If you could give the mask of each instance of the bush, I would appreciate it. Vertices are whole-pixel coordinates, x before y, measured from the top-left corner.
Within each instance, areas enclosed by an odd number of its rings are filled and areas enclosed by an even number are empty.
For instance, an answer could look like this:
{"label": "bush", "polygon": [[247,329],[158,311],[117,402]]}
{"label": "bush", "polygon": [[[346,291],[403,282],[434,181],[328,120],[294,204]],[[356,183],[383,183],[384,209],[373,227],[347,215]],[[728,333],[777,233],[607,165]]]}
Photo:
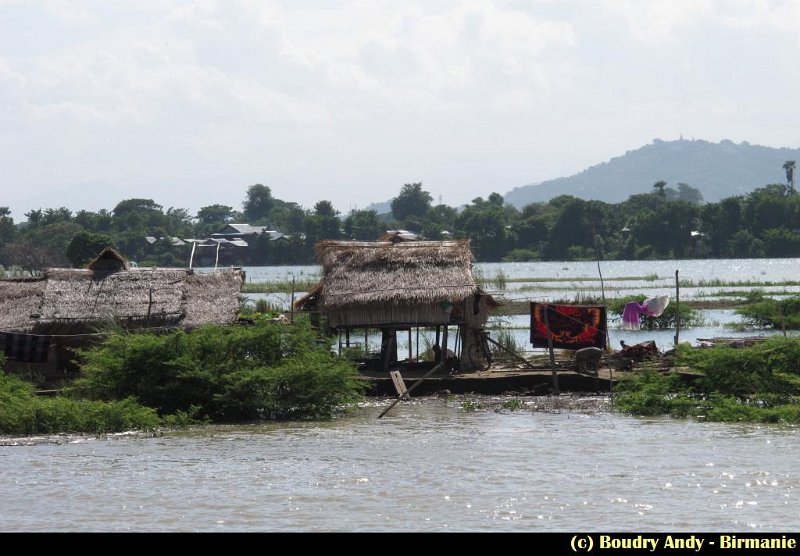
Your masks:
{"label": "bush", "polygon": [[704,374],[703,378],[697,384],[697,389],[707,394],[715,393],[742,398],[764,394],[800,394],[800,341],[792,338],[774,337],[747,348],[735,348],[723,346],[699,350],[680,350],[678,360],[679,364],[686,365]]}
{"label": "bush", "polygon": [[686,416],[689,411],[684,389],[681,384],[679,375],[673,374],[661,374],[650,369],[645,369],[641,374],[622,379],[615,388],[615,407],[621,411],[643,416],[664,415]]}
{"label": "bush", "polygon": [[134,396],[140,403],[157,409],[161,415],[193,411],[192,415],[217,421],[228,422],[261,418],[284,419],[327,417],[338,409],[359,399],[364,387],[352,363],[332,356],[329,345],[320,346],[313,330],[305,323],[288,326],[257,320],[254,325],[228,327],[208,325],[191,332],[178,331],[163,335],[115,333],[96,348],[82,352],[84,377],[75,382],[76,391],[94,398],[106,400]]}
{"label": "bush", "polygon": [[716,421],[783,422],[800,423],[800,340],[776,337],[748,348],[732,348],[723,346],[707,349],[692,349],[678,346],[677,362],[703,374],[688,386],[682,384],[678,374],[660,375],[647,370],[637,376],[621,381],[615,389],[617,393],[616,406],[622,411],[638,415],[666,414],[676,416],[691,416]]}
{"label": "bush", "polygon": [[106,433],[133,430],[154,430],[160,426],[160,419],[154,410],[140,405],[131,399],[110,402],[78,400],[65,397],[38,397],[31,385],[15,377],[0,374],[0,431],[4,434],[36,434],[70,432]]}
{"label": "bush", "polygon": [[745,305],[737,308],[736,312],[745,317],[749,325],[760,327],[773,327],[791,329],[800,329],[800,296],[794,296],[779,300],[767,298],[760,296],[755,296]]}

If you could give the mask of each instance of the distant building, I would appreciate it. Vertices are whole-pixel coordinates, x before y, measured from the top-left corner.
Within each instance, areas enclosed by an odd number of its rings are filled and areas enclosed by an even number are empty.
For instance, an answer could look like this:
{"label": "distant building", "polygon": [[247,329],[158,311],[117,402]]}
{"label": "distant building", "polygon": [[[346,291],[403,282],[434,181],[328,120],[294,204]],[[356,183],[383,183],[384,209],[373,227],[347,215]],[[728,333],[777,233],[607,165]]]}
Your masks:
{"label": "distant building", "polygon": [[279,231],[269,230],[265,227],[253,226],[249,224],[228,224],[221,230],[210,235],[213,239],[241,239],[246,241],[250,238],[254,238],[266,234],[271,241],[285,240],[289,238]]}

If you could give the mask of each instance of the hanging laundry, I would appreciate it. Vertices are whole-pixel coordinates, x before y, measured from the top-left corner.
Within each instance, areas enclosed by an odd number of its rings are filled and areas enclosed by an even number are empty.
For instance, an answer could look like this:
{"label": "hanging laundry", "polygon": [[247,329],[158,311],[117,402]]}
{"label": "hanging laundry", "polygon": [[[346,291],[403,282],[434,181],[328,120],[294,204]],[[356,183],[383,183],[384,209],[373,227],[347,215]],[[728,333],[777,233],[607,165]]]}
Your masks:
{"label": "hanging laundry", "polygon": [[648,317],[658,317],[663,314],[670,301],[668,296],[660,296],[651,298],[644,301],[645,308],[645,312]]}
{"label": "hanging laundry", "polygon": [[642,302],[630,302],[625,304],[622,317],[622,328],[625,330],[640,330],[640,315],[644,315],[647,317],[657,317],[662,315],[669,303],[669,296],[657,296],[659,297],[649,298]]}

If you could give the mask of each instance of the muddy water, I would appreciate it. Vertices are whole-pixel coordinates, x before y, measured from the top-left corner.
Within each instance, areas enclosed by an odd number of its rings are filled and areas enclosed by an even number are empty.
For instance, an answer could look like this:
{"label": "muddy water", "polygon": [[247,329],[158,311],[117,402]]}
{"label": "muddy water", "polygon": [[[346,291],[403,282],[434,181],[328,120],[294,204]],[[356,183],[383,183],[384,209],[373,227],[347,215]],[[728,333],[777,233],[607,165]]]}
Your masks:
{"label": "muddy water", "polygon": [[[382,405],[361,408],[349,417],[330,422],[239,427],[210,427],[149,437],[5,439],[0,447],[0,531],[57,531],[405,531],[718,530],[749,531],[794,529],[800,521],[800,445],[797,428],[714,424],[666,419],[637,419],[607,412],[580,410],[546,400],[531,401],[526,409],[514,412],[464,411],[460,402],[431,399],[399,407],[382,420],[376,419]],[[532,411],[535,404],[546,405],[548,411]]]}

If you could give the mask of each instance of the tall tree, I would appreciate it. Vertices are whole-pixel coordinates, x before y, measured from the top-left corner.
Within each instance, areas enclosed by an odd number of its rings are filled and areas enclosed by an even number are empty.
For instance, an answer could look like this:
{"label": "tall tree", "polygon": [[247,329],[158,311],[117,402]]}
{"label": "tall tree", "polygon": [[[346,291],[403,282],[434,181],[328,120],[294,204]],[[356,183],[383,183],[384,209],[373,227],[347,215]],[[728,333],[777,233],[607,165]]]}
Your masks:
{"label": "tall tree", "polygon": [[377,213],[375,210],[353,210],[346,218],[344,224],[344,231],[348,238],[356,240],[376,240],[380,236],[381,228]]}
{"label": "tall tree", "polygon": [[16,234],[16,227],[11,216],[11,212],[8,207],[0,207],[0,264],[7,265],[7,260],[5,256],[5,246],[12,242]]}
{"label": "tall tree", "polygon": [[789,189],[789,192],[795,192],[794,171],[797,163],[793,160],[788,160],[783,164],[783,168],[785,171],[787,181],[787,185]]}
{"label": "tall tree", "polygon": [[665,189],[667,185],[666,181],[660,180],[653,184],[653,189],[655,189],[659,197],[664,198],[665,198],[666,194]]}
{"label": "tall tree", "polygon": [[404,184],[399,195],[391,200],[391,210],[395,219],[401,222],[405,222],[411,217],[424,218],[430,208],[433,199],[429,192],[422,190],[422,183]]}
{"label": "tall tree", "polygon": [[162,210],[162,206],[156,203],[151,199],[132,198],[124,200],[117,204],[113,211],[113,223],[116,230],[134,233],[140,233],[146,236],[146,232],[154,228],[165,226],[165,216]]}
{"label": "tall tree", "polygon": [[233,216],[234,211],[232,207],[218,204],[202,207],[197,214],[198,223],[203,224],[216,226],[225,224],[229,222]]}
{"label": "tall tree", "polygon": [[247,191],[246,198],[243,204],[244,212],[244,216],[250,224],[266,224],[272,210],[275,204],[275,200],[272,195],[270,187],[260,184],[256,184],[249,187]]}
{"label": "tall tree", "polygon": [[106,234],[95,233],[84,231],[80,231],[74,235],[67,247],[66,256],[73,267],[83,267],[96,257],[105,247],[114,247],[112,238]]}

